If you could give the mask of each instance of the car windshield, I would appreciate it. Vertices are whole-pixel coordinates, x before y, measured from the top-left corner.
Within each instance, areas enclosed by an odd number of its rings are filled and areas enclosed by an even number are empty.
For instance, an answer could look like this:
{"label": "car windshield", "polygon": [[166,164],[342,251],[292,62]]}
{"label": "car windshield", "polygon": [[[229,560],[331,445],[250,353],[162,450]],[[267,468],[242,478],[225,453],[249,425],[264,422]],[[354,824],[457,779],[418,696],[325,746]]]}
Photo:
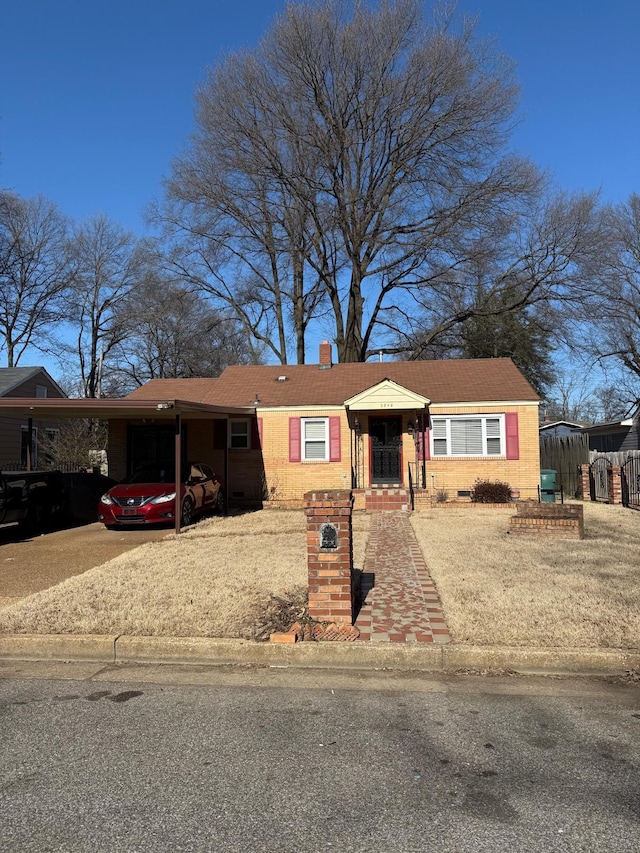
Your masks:
{"label": "car windshield", "polygon": [[175,483],[175,473],[173,468],[152,467],[142,467],[133,472],[129,477],[126,478],[121,482],[129,484],[152,483]]}

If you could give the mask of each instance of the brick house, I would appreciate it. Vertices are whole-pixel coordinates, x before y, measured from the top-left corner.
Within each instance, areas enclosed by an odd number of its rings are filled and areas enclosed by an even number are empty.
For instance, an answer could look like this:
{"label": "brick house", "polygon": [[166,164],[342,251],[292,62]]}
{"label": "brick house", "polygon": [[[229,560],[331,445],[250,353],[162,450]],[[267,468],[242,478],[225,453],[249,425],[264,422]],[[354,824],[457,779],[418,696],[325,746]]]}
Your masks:
{"label": "brick house", "polygon": [[[539,484],[538,396],[510,359],[499,359],[333,364],[330,343],[322,343],[318,364],[290,365],[229,366],[218,379],[154,379],[125,398],[132,405],[156,400],[184,401],[216,408],[205,417],[192,419],[182,425],[182,458],[202,459],[223,473],[230,502],[299,501],[308,490],[353,488],[356,492],[356,507],[364,505],[370,492],[384,488],[403,491],[411,485],[419,499],[465,499],[477,478],[508,482],[522,499],[536,498]],[[133,466],[158,454],[172,454],[174,435],[171,424],[159,424],[154,419],[134,420],[122,418],[110,420],[109,445],[110,476],[123,478]]]}

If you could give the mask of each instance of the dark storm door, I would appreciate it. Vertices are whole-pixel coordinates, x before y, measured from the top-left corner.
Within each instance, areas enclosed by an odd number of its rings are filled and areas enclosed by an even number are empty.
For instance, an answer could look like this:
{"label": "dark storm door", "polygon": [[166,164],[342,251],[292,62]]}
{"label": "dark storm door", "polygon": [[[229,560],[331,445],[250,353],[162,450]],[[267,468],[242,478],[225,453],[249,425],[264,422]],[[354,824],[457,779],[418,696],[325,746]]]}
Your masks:
{"label": "dark storm door", "polygon": [[369,421],[371,484],[400,484],[402,480],[401,469],[402,422],[400,417],[371,417]]}

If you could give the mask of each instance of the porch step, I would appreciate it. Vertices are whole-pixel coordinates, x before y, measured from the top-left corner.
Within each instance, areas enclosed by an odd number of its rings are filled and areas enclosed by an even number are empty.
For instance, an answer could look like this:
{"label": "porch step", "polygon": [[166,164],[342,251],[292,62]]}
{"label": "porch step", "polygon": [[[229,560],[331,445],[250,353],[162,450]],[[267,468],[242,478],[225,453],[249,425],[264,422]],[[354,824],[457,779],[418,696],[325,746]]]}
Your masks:
{"label": "porch step", "polygon": [[408,490],[402,488],[392,487],[380,487],[365,489],[365,509],[367,512],[380,511],[403,511],[408,512],[410,508],[410,500]]}

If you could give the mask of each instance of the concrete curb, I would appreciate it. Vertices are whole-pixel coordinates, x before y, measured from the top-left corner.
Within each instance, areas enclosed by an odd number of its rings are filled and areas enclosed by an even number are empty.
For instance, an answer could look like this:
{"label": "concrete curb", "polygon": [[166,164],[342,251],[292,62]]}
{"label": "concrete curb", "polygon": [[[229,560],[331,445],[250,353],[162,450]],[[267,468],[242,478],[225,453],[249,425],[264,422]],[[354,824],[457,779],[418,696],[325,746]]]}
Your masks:
{"label": "concrete curb", "polygon": [[115,662],[115,645],[118,635],[14,635],[10,636],[0,636],[0,659],[24,659],[111,662]]}
{"label": "concrete curb", "polygon": [[0,659],[10,660],[92,661],[102,663],[142,664],[235,665],[273,667],[343,669],[386,669],[400,671],[444,672],[457,670],[488,671],[510,670],[523,673],[590,675],[615,675],[640,668],[640,650],[532,648],[384,643],[343,643],[337,642],[284,644],[256,643],[249,641],[202,638],[141,637],[100,635],[13,635],[0,638]]}

